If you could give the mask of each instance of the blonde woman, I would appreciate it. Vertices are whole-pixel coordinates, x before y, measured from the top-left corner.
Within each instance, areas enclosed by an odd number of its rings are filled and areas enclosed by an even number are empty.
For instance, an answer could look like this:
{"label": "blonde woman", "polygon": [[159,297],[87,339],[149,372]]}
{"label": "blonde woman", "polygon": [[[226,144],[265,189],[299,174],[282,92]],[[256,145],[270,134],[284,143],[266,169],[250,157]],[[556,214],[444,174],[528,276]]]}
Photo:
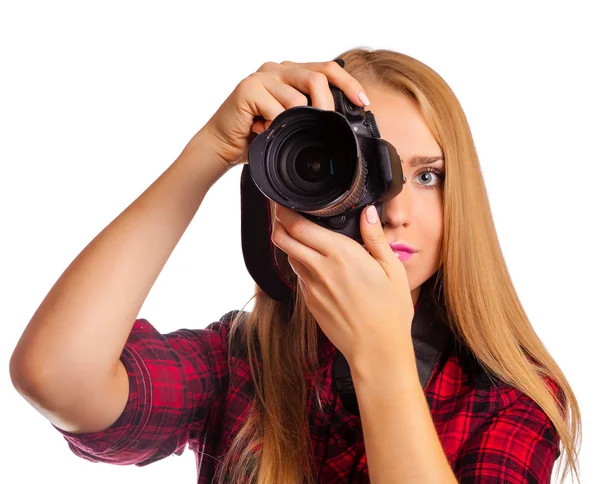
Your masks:
{"label": "blonde woman", "polygon": [[[425,483],[477,482],[548,483],[557,457],[567,460],[560,482],[570,470],[577,478],[581,412],[569,383],[532,328],[512,284],[497,237],[471,132],[458,100],[440,76],[418,60],[391,50],[351,49],[338,57],[345,62],[267,63],[239,83],[208,123],[192,138],[176,161],[133,203],[84,249],[54,285],[25,330],[11,358],[11,376],[16,389],[63,434],[73,452],[92,461],[142,466],[183,451],[187,443],[198,455],[198,483]],[[283,110],[307,104],[307,94],[318,109],[335,109],[328,82],[341,89],[352,102],[373,112],[383,139],[393,144],[402,159],[405,182],[402,192],[382,205],[381,217],[365,208],[359,222],[364,245],[313,223],[292,210],[272,203],[272,241],[279,266],[296,290],[292,317],[257,286],[253,311],[231,311],[205,329],[183,329],[163,335],[147,320],[136,318],[146,296],[211,186],[233,166],[246,162],[251,132],[262,133]],[[333,382],[333,367],[342,355],[350,368],[358,408],[346,408]],[[420,370],[431,347],[439,351],[424,379]],[[441,333],[451,335],[439,345]]]}

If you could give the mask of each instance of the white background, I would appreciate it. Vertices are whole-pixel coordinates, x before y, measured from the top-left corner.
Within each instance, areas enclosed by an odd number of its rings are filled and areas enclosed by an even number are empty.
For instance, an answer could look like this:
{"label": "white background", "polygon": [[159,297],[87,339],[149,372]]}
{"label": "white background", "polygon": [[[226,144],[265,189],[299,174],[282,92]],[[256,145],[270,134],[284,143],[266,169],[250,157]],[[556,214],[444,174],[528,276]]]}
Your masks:
{"label": "white background", "polygon": [[[583,415],[582,482],[598,482],[599,425],[596,369],[599,284],[598,238],[599,180],[599,34],[593,2],[504,2],[493,6],[486,2],[260,2],[20,2],[2,2],[0,13],[0,185],[1,235],[0,306],[3,337],[0,341],[0,403],[3,416],[0,482],[32,483],[55,479],[63,483],[195,483],[195,459],[190,450],[143,468],[93,464],[72,455],[61,435],[12,388],[8,371],[10,355],[28,321],[61,273],[88,243],[152,183],[174,161],[190,138],[201,128],[240,81],[267,61],[329,61],[348,48],[359,46],[397,50],[427,63],[447,81],[461,102],[473,132],[505,259],[520,298],[537,332],[565,373],[577,394]],[[230,310],[240,308],[253,294],[254,282],[245,269],[240,243],[239,179],[242,167],[235,167],[214,185],[153,287],[139,314],[162,331],[206,326]]]}

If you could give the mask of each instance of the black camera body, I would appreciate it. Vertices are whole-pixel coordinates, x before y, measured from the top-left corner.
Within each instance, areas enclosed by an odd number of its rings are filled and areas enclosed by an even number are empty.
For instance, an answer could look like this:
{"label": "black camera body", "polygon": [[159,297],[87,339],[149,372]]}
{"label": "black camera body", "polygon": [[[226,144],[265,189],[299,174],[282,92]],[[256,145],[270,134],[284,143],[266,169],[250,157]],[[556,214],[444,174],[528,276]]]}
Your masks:
{"label": "black camera body", "polygon": [[381,205],[401,192],[403,184],[402,160],[391,143],[381,139],[374,114],[353,104],[339,88],[329,84],[335,103],[335,111],[324,110],[312,106],[308,96],[308,106],[299,106],[288,109],[275,118],[269,128],[255,138],[251,144],[248,153],[248,167],[253,182],[263,195],[281,205],[291,208],[310,220],[326,228],[348,236],[363,245],[360,229],[360,213],[367,204],[375,204],[381,220]]}

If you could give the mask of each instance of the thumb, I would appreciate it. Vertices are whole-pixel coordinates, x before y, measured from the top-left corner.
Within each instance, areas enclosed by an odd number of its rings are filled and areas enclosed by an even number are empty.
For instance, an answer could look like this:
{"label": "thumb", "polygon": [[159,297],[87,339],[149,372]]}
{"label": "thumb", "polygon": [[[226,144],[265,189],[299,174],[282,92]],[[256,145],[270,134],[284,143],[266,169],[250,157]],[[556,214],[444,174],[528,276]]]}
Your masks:
{"label": "thumb", "polygon": [[397,257],[391,248],[384,233],[380,220],[377,209],[375,205],[369,205],[363,211],[360,222],[361,234],[366,248],[375,259],[379,262],[390,278],[393,278],[393,275],[398,269],[397,265],[399,261]]}

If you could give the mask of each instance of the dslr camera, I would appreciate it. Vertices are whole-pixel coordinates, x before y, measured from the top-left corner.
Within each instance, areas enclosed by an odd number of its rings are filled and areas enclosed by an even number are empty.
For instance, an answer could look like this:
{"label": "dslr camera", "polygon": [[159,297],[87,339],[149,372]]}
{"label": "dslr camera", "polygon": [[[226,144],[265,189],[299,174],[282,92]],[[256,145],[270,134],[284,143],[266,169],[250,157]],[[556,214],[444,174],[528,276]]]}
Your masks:
{"label": "dslr camera", "polygon": [[374,116],[371,112],[353,104],[339,88],[329,84],[335,103],[335,111],[323,110],[312,106],[308,95],[308,106],[299,106],[287,109],[274,119],[270,127],[253,140],[248,150],[248,167],[253,182],[264,196],[299,213],[316,224],[345,235],[364,245],[360,231],[360,213],[367,204],[374,204],[382,220],[382,203],[391,199],[401,192],[404,181],[401,158],[392,144],[382,139]]}

